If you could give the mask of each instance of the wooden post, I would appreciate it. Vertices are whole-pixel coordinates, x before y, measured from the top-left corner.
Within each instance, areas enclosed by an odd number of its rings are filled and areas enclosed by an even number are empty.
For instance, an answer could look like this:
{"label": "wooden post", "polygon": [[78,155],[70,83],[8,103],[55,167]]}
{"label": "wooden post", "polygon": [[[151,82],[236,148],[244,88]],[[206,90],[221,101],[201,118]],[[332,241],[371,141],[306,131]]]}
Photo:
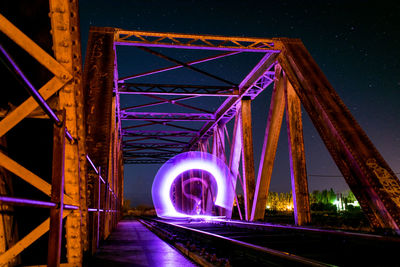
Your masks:
{"label": "wooden post", "polygon": [[243,183],[245,214],[245,219],[250,220],[252,202],[254,197],[255,187],[255,177],[254,164],[253,145],[252,134],[251,111],[251,99],[247,97],[243,97],[241,101],[241,105],[242,137],[242,159],[243,179]]}
{"label": "wooden post", "polygon": [[51,201],[57,204],[57,206],[50,209],[50,228],[48,246],[48,253],[47,262],[48,266],[60,266],[61,249],[62,231],[63,202],[64,190],[64,169],[65,147],[65,110],[62,117],[62,125],[60,126],[54,125],[53,134],[53,150],[52,173]]}
{"label": "wooden post", "polygon": [[285,107],[285,96],[284,92],[286,84],[286,77],[283,76],[280,65],[275,65],[275,81],[266,128],[262,153],[261,155],[256,184],[256,188],[255,193],[252,210],[251,220],[263,220],[264,218],[270,182],[279,138]]}
{"label": "wooden post", "polygon": [[288,139],[290,159],[292,193],[294,209],[295,225],[302,225],[310,223],[311,219],[308,188],[307,179],[304,147],[302,122],[301,111],[301,105],[300,100],[289,81],[288,80],[285,92],[286,100],[286,116]]}

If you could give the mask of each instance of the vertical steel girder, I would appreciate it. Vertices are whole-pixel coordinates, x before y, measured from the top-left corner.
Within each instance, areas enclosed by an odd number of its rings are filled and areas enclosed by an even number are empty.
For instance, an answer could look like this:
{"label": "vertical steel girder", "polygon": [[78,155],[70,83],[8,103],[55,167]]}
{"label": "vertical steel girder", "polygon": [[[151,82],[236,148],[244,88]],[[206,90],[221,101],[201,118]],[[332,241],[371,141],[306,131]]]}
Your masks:
{"label": "vertical steel girder", "polygon": [[60,64],[75,77],[61,89],[58,97],[59,109],[66,111],[66,126],[71,135],[78,141],[73,143],[66,143],[65,150],[65,192],[72,197],[74,204],[81,207],[79,210],[75,210],[67,217],[66,224],[67,250],[67,259],[70,264],[82,264],[82,258],[83,248],[86,238],[86,232],[85,223],[81,226],[81,222],[86,222],[87,218],[86,203],[86,197],[84,193],[86,191],[85,180],[85,149],[83,108],[83,91],[81,82],[82,68],[80,40],[78,2],[65,0],[50,0],[50,15],[53,39],[53,49],[55,57]]}
{"label": "vertical steel girder", "polygon": [[250,220],[252,204],[254,198],[255,186],[254,156],[253,149],[252,127],[251,118],[251,99],[247,98],[243,98],[241,102],[241,129],[242,153],[243,185],[244,197],[245,219]]}
{"label": "vertical steel girder", "polygon": [[300,100],[341,172],[350,188],[355,195],[371,224],[375,228],[391,229],[399,233],[400,229],[400,183],[398,179],[351,114],[300,40],[286,39],[280,39],[283,43],[283,50],[278,59],[282,67]]}
{"label": "vertical steel girder", "polygon": [[[113,110],[114,66],[115,55],[114,46],[114,29],[105,29],[98,31],[95,28],[90,30],[84,71],[85,101],[86,129],[86,139],[87,151],[96,166],[102,166],[100,176],[107,177],[113,172],[110,169],[113,159],[110,158],[111,149],[113,141],[112,135],[115,118],[111,116],[116,114]],[[104,207],[106,184],[99,188],[96,186],[98,178],[94,170],[89,170],[88,187],[89,206],[94,206],[102,197],[101,206]],[[93,214],[90,220],[92,229],[90,234],[91,244],[91,253],[95,252],[98,242],[97,228],[101,223],[101,234],[99,238],[104,238],[105,223],[105,219],[102,215],[100,223]]]}
{"label": "vertical steel girder", "polygon": [[286,116],[287,130],[288,138],[289,154],[291,177],[292,191],[295,225],[302,225],[310,223],[311,219],[310,214],[310,208],[308,188],[307,180],[305,156],[303,136],[303,130],[301,112],[301,106],[300,101],[289,81],[287,83],[285,88]]}
{"label": "vertical steel girder", "polygon": [[54,207],[50,208],[50,225],[48,245],[47,266],[60,266],[61,252],[62,230],[63,225],[62,220],[64,201],[63,194],[64,196],[64,187],[65,183],[64,178],[65,168],[65,150],[66,128],[65,112],[63,112],[61,117],[63,122],[60,126],[54,125],[53,128],[53,150],[52,173],[52,180],[51,201],[59,204]]}
{"label": "vertical steel girder", "polygon": [[280,65],[275,65],[275,81],[271,99],[270,107],[267,122],[264,139],[262,152],[261,154],[256,184],[255,193],[252,210],[251,220],[264,220],[265,211],[271,178],[274,161],[278,143],[281,126],[285,108],[285,98],[284,93],[286,84],[286,80],[284,77]]}

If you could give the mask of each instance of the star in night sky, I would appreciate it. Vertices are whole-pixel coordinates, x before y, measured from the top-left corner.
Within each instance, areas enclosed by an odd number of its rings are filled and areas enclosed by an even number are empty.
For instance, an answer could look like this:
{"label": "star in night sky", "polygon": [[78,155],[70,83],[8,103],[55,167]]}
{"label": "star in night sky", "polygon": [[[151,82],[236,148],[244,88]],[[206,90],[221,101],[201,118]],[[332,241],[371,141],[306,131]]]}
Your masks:
{"label": "star in night sky", "polygon": [[[81,30],[83,51],[86,45],[90,26],[107,26],[132,30],[256,37],[283,37],[300,38],[346,105],[395,173],[400,173],[400,28],[397,23],[400,13],[400,3],[395,1],[206,1],[127,1],[80,1]],[[307,115],[303,111],[305,146],[309,187],[309,191],[333,188],[339,191],[349,190]],[[151,204],[151,183],[160,165],[125,165],[125,198],[130,199],[134,206],[141,204]],[[271,191],[286,192],[290,191],[289,163],[285,123],[283,123],[270,189]],[[261,150],[272,86],[270,86],[253,102],[253,133],[256,170]],[[133,74],[141,61],[140,55],[136,60],[124,60],[125,50],[117,51],[123,55],[118,55],[120,73]],[[222,64],[214,71],[230,80],[234,80],[247,62],[243,61],[243,66],[231,69]],[[183,61],[190,61],[190,56],[179,58]],[[168,62],[159,63],[168,66]],[[199,103],[206,107],[208,103]]]}

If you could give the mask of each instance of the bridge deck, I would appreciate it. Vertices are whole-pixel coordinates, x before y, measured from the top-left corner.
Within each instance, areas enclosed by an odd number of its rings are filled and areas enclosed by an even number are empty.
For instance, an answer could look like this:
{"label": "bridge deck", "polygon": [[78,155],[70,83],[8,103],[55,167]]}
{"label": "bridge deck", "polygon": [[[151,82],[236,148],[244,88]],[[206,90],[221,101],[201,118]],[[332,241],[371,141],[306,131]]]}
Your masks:
{"label": "bridge deck", "polygon": [[99,249],[90,262],[88,266],[197,266],[146,228],[139,222],[135,220],[122,220],[107,240],[103,241]]}

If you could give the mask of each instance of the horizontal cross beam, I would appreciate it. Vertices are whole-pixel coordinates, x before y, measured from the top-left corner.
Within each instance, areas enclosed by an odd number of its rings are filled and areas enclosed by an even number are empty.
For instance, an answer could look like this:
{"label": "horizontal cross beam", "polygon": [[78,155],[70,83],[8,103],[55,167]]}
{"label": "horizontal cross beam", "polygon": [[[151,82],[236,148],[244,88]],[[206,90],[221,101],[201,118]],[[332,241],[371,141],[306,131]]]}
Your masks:
{"label": "horizontal cross beam", "polygon": [[[259,84],[260,79],[263,79],[264,75],[268,74],[271,70],[272,67],[276,64],[277,54],[272,53],[264,56],[260,61],[239,85],[239,96],[235,97],[228,97],[222,104],[215,113],[215,120],[205,124],[200,131],[200,135],[192,139],[190,147],[191,149],[198,145],[198,142],[207,138],[212,135],[214,127],[219,123],[222,122],[226,123],[235,115],[236,111],[236,104],[240,101],[242,97],[247,96],[254,85]],[[264,84],[264,89],[273,81],[271,79],[271,82]]]}
{"label": "horizontal cross beam", "polygon": [[149,149],[158,148],[184,148],[188,147],[188,144],[176,143],[130,143],[124,142],[122,147],[127,149],[130,148],[145,148]]}
{"label": "horizontal cross beam", "polygon": [[231,86],[216,86],[194,85],[186,85],[164,84],[135,83],[119,83],[118,93],[121,94],[148,95],[168,95],[175,96],[173,95],[196,96],[225,96],[225,97],[238,95],[238,90]]}
{"label": "horizontal cross beam", "polygon": [[198,113],[167,113],[145,112],[129,112],[121,111],[120,115],[122,120],[141,121],[161,121],[165,122],[170,121],[213,121],[215,118],[214,114]]}
{"label": "horizontal cross beam", "polygon": [[221,36],[203,35],[179,34],[136,31],[128,31],[120,29],[116,29],[116,36],[115,45],[154,47],[195,49],[212,50],[236,51],[257,52],[280,52],[281,45],[279,40],[274,39],[260,38],[230,37]]}
{"label": "horizontal cross beam", "polygon": [[167,131],[147,130],[123,130],[123,132],[122,133],[124,137],[194,137],[198,136],[198,132],[194,131]]}
{"label": "horizontal cross beam", "polygon": [[168,160],[164,159],[153,159],[143,160],[139,160],[125,159],[124,162],[124,164],[162,164],[166,162]]}
{"label": "horizontal cross beam", "polygon": [[180,153],[181,152],[124,152],[124,159],[128,159],[145,158],[170,158]]}

